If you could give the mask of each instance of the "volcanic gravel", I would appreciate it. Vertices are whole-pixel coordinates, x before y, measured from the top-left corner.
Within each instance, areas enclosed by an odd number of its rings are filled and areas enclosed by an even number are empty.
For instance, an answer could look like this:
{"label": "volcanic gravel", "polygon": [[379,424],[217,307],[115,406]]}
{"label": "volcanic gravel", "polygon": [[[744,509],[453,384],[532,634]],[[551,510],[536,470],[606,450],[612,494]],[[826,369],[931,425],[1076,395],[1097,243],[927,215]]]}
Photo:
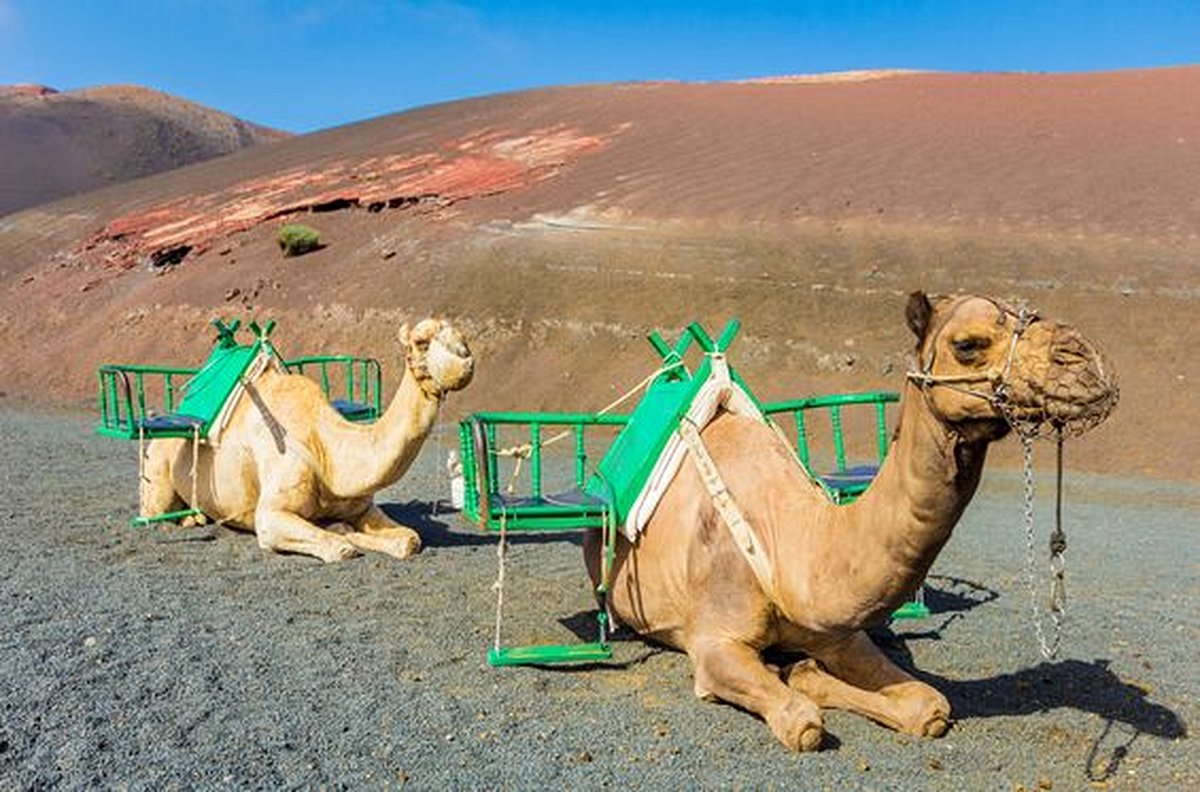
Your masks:
{"label": "volcanic gravel", "polygon": [[[823,751],[802,756],[785,750],[753,715],[695,699],[685,656],[619,633],[612,662],[580,667],[488,668],[484,656],[494,637],[496,543],[446,508],[449,485],[443,463],[453,432],[442,426],[407,477],[377,498],[390,513],[420,529],[426,549],[407,562],[372,555],[329,566],[309,558],[263,553],[251,536],[220,527],[180,530],[133,528],[126,522],[136,509],[136,444],[95,437],[85,416],[0,410],[0,681],[0,789],[83,788],[396,788],[525,789],[609,787],[863,789],[1200,789],[1200,756],[1187,731],[1198,715],[1200,489],[1193,485],[1068,474],[1066,506],[1069,612],[1060,659],[1042,662],[1031,626],[1019,473],[993,469],[934,568],[927,598],[936,615],[924,621],[894,623],[875,638],[949,697],[957,720],[945,739],[928,740],[899,735],[855,715],[830,711]],[[528,537],[513,541],[505,595],[505,639],[513,643],[576,640],[594,624],[578,541],[570,537]],[[1049,449],[1040,449],[1038,580],[1043,585],[1052,480]]]}

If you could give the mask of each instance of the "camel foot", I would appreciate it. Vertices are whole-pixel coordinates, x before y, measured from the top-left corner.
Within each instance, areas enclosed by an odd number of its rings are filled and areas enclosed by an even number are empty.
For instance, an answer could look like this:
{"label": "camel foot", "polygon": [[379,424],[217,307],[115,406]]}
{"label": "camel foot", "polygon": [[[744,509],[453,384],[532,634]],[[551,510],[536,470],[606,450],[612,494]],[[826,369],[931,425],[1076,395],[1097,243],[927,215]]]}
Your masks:
{"label": "camel foot", "polygon": [[388,554],[399,559],[403,559],[419,553],[422,547],[421,537],[415,532],[407,529],[396,529],[396,536],[390,536],[391,549],[385,550]]}
{"label": "camel foot", "polygon": [[420,537],[414,530],[401,527],[374,530],[370,533],[354,532],[346,534],[346,539],[352,543],[361,550],[385,553],[399,559],[405,559],[419,552],[422,545]]}
{"label": "camel foot", "polygon": [[936,738],[941,737],[948,731],[950,723],[950,705],[943,695],[934,689],[918,681],[885,688],[884,692],[895,699],[900,708],[900,718],[899,731],[919,737]]}
{"label": "camel foot", "polygon": [[933,738],[943,737],[949,727],[948,722],[944,717],[936,716],[925,724],[923,731],[923,736]]}
{"label": "camel foot", "polygon": [[325,563],[333,563],[356,557],[362,554],[353,544],[348,541],[336,541],[331,543],[326,547],[322,548],[316,555]]}
{"label": "camel foot", "polygon": [[824,733],[822,717],[819,710],[803,697],[794,697],[779,709],[774,715],[768,716],[767,723],[773,733],[786,747],[799,752],[809,752],[817,750],[821,745]]}

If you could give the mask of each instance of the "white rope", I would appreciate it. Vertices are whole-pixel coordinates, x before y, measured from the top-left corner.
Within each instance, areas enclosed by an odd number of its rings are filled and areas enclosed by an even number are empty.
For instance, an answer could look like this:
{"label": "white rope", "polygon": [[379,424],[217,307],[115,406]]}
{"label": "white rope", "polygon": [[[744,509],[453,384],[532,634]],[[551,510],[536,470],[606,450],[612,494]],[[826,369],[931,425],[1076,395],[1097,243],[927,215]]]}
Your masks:
{"label": "white rope", "polygon": [[[615,400],[594,414],[598,416],[607,414],[645,388],[659,376],[683,365],[681,360],[664,365],[650,374]],[[491,455],[515,457],[519,459],[529,457],[532,452],[532,443],[524,443],[506,448],[490,451]],[[540,442],[539,447],[544,448],[570,435],[573,430],[565,429],[547,439]]]}
{"label": "white rope", "polygon": [[[146,502],[146,487],[148,480],[145,474],[145,462],[146,458],[145,443],[145,431],[144,422],[139,422],[138,426],[139,430],[139,443],[138,447],[139,467],[139,514],[144,510]],[[148,515],[141,514],[143,517]]]}
{"label": "white rope", "polygon": [[196,422],[193,426],[193,433],[191,483],[191,500],[190,505],[193,510],[200,511],[197,500],[197,490],[199,447],[199,441],[200,425]]}
{"label": "white rope", "polygon": [[497,548],[498,571],[496,579],[492,587],[497,593],[497,598],[495,612],[494,637],[494,646],[498,653],[501,648],[501,629],[506,571],[507,542],[506,531],[506,525],[507,519],[506,510],[502,509],[500,521],[500,536]]}

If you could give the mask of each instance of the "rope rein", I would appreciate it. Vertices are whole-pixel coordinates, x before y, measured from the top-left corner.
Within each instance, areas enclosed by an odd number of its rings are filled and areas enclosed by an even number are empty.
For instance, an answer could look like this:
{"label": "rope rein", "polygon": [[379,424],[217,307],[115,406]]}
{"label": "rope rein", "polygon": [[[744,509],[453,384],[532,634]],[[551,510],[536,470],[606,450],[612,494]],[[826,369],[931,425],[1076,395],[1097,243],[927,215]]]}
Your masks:
{"label": "rope rein", "polygon": [[507,542],[506,530],[507,516],[506,510],[502,506],[500,522],[500,534],[497,546],[497,554],[498,568],[497,577],[492,587],[497,594],[494,628],[494,647],[498,653],[501,649],[501,630],[504,596],[504,589],[506,576]]}

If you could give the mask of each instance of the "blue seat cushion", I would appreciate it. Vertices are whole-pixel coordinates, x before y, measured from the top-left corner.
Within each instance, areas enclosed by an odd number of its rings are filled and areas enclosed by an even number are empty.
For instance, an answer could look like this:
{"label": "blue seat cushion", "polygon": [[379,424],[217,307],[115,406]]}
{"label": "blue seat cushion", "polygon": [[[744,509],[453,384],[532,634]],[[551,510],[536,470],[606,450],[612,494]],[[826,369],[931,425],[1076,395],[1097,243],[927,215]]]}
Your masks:
{"label": "blue seat cushion", "polygon": [[338,399],[331,402],[331,406],[344,418],[351,421],[362,420],[366,420],[374,417],[374,408],[368,404],[358,403],[343,399]]}
{"label": "blue seat cushion", "polygon": [[879,470],[878,465],[872,464],[864,464],[848,467],[846,470],[822,474],[821,479],[826,485],[835,490],[864,489],[869,485]]}
{"label": "blue seat cushion", "polygon": [[160,432],[188,430],[193,430],[197,427],[203,427],[205,421],[199,417],[176,413],[149,417],[136,423],[148,435]]}

